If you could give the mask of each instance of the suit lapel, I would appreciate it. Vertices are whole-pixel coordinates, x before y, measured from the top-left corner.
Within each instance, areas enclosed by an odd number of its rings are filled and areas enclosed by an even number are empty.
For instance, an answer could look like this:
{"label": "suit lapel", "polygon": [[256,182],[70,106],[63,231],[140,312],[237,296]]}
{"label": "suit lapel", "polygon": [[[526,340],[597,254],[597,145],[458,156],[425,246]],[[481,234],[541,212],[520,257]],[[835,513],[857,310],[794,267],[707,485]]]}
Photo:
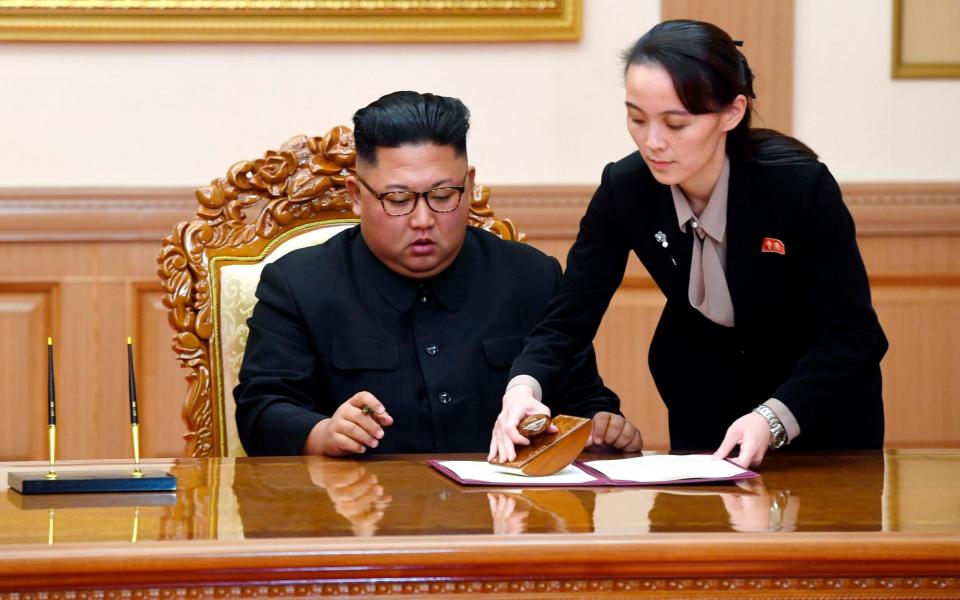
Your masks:
{"label": "suit lapel", "polygon": [[752,175],[748,172],[749,166],[744,162],[731,159],[728,197],[726,235],[727,239],[726,275],[734,311],[734,315],[737,326],[743,325],[753,312],[749,303],[752,291],[750,287],[750,268],[751,252],[759,252],[759,247],[753,249],[756,234],[758,211],[751,207],[752,195]]}
{"label": "suit lapel", "polygon": [[[692,247],[692,240],[690,232],[685,233],[680,230],[676,211],[669,186],[659,185],[654,186],[653,204],[655,212],[650,223],[654,226],[649,231],[644,232],[645,242],[651,244],[660,275],[661,286],[669,297],[681,296],[686,297],[688,285]],[[657,237],[664,237],[668,246],[665,249]]]}

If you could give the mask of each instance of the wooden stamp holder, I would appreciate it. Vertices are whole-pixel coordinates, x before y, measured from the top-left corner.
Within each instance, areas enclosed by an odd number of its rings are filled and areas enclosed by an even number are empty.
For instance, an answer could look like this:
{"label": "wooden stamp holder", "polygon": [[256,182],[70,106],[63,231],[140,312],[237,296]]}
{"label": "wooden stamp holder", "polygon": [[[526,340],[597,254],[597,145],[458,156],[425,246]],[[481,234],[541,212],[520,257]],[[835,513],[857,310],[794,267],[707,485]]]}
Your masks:
{"label": "wooden stamp holder", "polygon": [[515,460],[507,463],[495,463],[501,466],[517,469],[527,475],[534,476],[551,475],[571,464],[583,450],[591,433],[591,419],[566,415],[556,415],[551,421],[559,430],[554,433],[543,433],[530,437],[530,446],[517,446],[517,455]]}

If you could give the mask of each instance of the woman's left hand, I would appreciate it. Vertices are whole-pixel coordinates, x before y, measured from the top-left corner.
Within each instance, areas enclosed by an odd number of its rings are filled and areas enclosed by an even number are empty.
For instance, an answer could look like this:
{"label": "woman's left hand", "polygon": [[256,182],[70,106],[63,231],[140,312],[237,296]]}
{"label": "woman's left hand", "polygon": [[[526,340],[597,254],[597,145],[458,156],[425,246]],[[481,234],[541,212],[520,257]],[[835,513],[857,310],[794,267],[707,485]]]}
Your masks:
{"label": "woman's left hand", "polygon": [[769,424],[764,417],[757,413],[752,412],[738,419],[728,428],[725,437],[720,446],[713,455],[714,458],[723,459],[729,455],[735,446],[740,445],[739,455],[730,461],[744,468],[760,465],[772,438]]}

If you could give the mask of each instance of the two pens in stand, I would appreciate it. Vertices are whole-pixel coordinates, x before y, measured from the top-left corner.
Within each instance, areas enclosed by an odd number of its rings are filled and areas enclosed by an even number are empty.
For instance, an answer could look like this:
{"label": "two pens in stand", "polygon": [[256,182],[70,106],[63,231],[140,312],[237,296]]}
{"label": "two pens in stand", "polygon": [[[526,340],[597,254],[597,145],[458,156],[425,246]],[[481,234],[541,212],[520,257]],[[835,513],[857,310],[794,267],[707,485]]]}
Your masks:
{"label": "two pens in stand", "polygon": [[[48,411],[49,470],[46,476],[47,480],[56,480],[58,476],[55,467],[56,445],[56,412],[53,338],[48,336],[47,341],[48,375],[48,393],[47,397]],[[134,370],[132,339],[127,337],[127,349],[130,421],[134,459],[134,471],[130,474],[134,477],[142,477],[143,473],[140,461],[139,434],[139,421]]]}
{"label": "two pens in stand", "polygon": [[94,492],[170,491],[176,489],[176,479],[171,474],[160,472],[154,473],[146,472],[142,467],[140,457],[139,416],[134,369],[132,340],[128,337],[127,342],[130,423],[134,458],[133,471],[120,472],[110,468],[94,471],[58,471],[56,467],[56,399],[54,373],[54,351],[52,338],[47,337],[48,370],[48,389],[47,402],[48,422],[49,468],[46,473],[40,474],[25,472],[7,474],[10,487],[23,494],[36,494]]}

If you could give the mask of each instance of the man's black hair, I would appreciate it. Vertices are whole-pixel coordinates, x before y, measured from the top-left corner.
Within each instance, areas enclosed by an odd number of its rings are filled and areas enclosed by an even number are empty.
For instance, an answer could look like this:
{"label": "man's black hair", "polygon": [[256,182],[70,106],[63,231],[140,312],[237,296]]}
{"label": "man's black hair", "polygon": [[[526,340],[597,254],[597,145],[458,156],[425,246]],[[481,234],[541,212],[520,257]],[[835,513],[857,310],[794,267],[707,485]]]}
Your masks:
{"label": "man's black hair", "polygon": [[457,156],[464,156],[466,152],[466,135],[469,128],[469,111],[460,99],[410,91],[398,91],[384,96],[356,112],[353,117],[356,155],[359,160],[376,165],[376,147],[395,148],[404,145],[431,143],[442,146],[452,146]]}

